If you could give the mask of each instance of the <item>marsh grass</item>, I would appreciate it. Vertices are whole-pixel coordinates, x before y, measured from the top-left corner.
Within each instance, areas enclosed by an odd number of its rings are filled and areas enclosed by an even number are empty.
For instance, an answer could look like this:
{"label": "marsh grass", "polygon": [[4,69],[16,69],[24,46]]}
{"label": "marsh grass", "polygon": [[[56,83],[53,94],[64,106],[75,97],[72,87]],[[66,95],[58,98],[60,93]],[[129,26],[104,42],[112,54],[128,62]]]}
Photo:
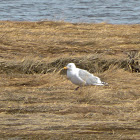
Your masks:
{"label": "marsh grass", "polygon": [[[140,79],[139,69],[140,57],[140,45],[139,41],[140,35],[140,25],[113,25],[104,23],[100,24],[76,24],[61,22],[41,21],[43,22],[21,22],[1,21],[0,24],[0,126],[0,138],[3,139],[92,139],[132,139],[139,139],[140,135],[139,131],[140,129],[140,85],[139,87]],[[66,72],[63,68],[66,64],[74,61],[77,67],[85,69],[97,76],[110,85],[106,86],[92,86],[82,87],[76,91],[74,90],[77,86],[71,83],[66,77]]]}

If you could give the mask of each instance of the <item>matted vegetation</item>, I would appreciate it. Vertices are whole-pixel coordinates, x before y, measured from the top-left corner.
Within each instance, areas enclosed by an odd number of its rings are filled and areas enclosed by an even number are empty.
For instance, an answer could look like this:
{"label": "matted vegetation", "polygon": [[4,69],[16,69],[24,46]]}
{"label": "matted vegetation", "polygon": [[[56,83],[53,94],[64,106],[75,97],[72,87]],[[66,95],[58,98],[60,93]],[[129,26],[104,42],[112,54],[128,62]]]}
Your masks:
{"label": "matted vegetation", "polygon": [[[139,139],[140,135],[140,50],[140,25],[113,25],[104,23],[98,24],[76,24],[61,22],[44,21],[38,22],[24,22],[0,21],[0,106],[0,138],[3,139],[64,139],[111,139]],[[87,70],[93,73],[109,84],[109,86],[91,86],[83,87],[76,91],[75,92],[76,85],[73,85],[66,77],[66,72],[63,68],[68,62],[74,62],[79,67]]]}

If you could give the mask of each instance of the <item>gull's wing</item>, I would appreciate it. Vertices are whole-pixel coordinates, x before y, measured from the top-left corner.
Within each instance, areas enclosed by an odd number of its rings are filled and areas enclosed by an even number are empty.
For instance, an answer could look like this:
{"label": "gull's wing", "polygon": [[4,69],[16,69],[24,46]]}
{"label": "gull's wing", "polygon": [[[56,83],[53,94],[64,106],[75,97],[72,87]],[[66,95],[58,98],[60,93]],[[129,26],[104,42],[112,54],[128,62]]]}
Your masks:
{"label": "gull's wing", "polygon": [[79,69],[79,77],[85,81],[86,83],[86,85],[103,85],[103,84],[100,79],[100,78],[95,76],[87,71],[82,69]]}

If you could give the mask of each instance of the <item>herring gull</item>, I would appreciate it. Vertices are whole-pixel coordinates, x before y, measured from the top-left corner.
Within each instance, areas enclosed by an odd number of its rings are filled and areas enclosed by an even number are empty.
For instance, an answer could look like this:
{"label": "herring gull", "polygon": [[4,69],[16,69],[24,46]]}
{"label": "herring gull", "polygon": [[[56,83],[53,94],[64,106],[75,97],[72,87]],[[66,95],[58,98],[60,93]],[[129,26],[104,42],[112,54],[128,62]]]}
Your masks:
{"label": "herring gull", "polygon": [[70,63],[65,67],[63,68],[67,70],[67,77],[73,84],[81,86],[92,85],[107,85],[107,83],[101,81],[99,77],[97,77],[85,70],[78,68],[77,69],[74,63]]}

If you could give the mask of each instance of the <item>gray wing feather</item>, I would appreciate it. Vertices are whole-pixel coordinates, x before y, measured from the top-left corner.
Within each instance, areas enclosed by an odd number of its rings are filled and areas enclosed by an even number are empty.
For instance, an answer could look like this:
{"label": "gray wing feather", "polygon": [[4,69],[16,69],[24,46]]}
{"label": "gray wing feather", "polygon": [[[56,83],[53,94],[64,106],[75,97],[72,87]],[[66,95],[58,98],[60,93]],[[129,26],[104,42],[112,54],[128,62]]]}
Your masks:
{"label": "gray wing feather", "polygon": [[85,70],[79,69],[79,74],[80,78],[84,80],[85,81],[87,85],[93,85],[97,83],[98,83],[102,82],[99,80],[101,79],[97,77]]}

